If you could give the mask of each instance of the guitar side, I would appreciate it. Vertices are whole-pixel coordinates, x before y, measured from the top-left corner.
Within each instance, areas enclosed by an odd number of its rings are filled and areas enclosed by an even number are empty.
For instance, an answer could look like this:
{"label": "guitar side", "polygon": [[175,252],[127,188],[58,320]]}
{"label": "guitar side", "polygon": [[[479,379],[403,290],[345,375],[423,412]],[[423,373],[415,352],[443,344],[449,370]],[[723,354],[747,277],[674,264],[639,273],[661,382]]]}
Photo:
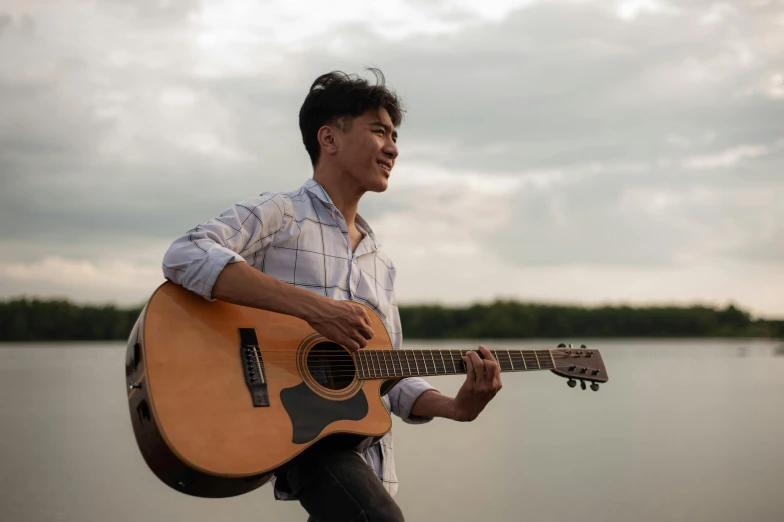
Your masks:
{"label": "guitar side", "polygon": [[[210,302],[172,283],[164,283],[152,296],[131,333],[126,354],[126,382],[132,426],[141,452],[150,469],[166,484],[184,493],[202,497],[228,497],[252,491],[270,480],[275,470],[319,441],[340,433],[352,443],[368,436],[380,437],[391,428],[391,419],[379,396],[390,387],[381,379],[358,380],[355,376],[335,390],[316,382],[307,370],[307,364],[328,341],[314,332],[306,322],[290,316],[233,305],[220,301]],[[263,364],[266,405],[254,404],[241,357],[240,329],[253,330]],[[385,328],[375,314],[370,313],[376,335],[367,348],[392,349]]]}

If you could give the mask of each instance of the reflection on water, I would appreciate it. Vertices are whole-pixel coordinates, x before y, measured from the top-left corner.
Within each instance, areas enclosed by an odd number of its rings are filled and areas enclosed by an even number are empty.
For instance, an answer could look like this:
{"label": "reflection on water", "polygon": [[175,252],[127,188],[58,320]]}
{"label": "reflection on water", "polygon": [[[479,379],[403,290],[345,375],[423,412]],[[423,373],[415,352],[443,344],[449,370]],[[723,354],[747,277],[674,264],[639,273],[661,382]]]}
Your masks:
{"label": "reflection on water", "polygon": [[[784,519],[784,451],[780,451],[784,435],[784,343],[743,339],[671,340],[571,340],[601,351],[610,379],[597,393],[568,388],[564,379],[547,372],[503,374],[504,388],[476,422],[459,424],[440,419],[425,425],[407,425],[396,419],[394,426],[400,492],[397,499],[409,521],[534,520],[544,522],[571,520],[660,522],[664,521],[779,522]],[[75,344],[63,345],[0,345],[0,520],[14,522],[63,521],[93,522],[254,520],[304,521],[307,517],[299,504],[274,502],[270,488],[232,499],[193,499],[170,489],[153,476],[140,456],[131,432],[124,389],[123,344]],[[492,349],[556,348],[558,341],[482,341]],[[476,341],[430,343],[408,342],[408,349],[474,349]],[[443,392],[453,396],[464,381],[462,375],[428,379]]]}

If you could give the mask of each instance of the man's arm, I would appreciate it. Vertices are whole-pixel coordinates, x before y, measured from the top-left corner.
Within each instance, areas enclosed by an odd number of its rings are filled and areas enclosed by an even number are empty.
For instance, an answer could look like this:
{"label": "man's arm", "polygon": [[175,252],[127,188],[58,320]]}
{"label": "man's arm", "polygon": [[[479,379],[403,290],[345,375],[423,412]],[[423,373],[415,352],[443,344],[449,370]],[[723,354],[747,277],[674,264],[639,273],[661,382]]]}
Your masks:
{"label": "man's arm", "polygon": [[485,359],[480,358],[474,351],[467,352],[463,358],[467,367],[467,377],[455,398],[448,397],[435,390],[428,390],[421,394],[414,404],[411,410],[412,415],[424,417],[441,417],[463,422],[474,420],[502,387],[499,367],[495,359],[486,347],[480,345],[479,349]]}
{"label": "man's arm", "polygon": [[307,321],[314,329],[325,337],[353,351],[366,346],[368,341],[374,335],[369,317],[365,308],[358,304],[350,301],[338,301],[282,282],[251,267],[246,262],[238,262],[225,266],[221,271],[212,289],[212,297],[234,304],[251,307],[294,316]]}
{"label": "man's arm", "polygon": [[307,321],[315,330],[331,340],[353,351],[365,346],[374,334],[367,311],[357,303],[337,301],[282,282],[251,267],[245,259],[264,253],[271,245],[277,232],[283,229],[290,214],[286,212],[287,201],[279,195],[261,195],[241,202],[228,209],[218,217],[200,225],[174,241],[164,256],[163,271],[167,279],[209,300],[220,299],[230,303],[291,315]]}

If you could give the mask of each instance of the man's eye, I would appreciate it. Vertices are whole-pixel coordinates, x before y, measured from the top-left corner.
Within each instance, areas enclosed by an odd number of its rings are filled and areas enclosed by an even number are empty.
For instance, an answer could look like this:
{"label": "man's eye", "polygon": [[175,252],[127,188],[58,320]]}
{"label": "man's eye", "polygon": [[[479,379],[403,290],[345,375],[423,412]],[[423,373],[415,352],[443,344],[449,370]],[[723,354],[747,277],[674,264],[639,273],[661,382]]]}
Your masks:
{"label": "man's eye", "polygon": [[384,131],[380,129],[373,131],[377,133],[378,133],[382,135],[384,134]]}

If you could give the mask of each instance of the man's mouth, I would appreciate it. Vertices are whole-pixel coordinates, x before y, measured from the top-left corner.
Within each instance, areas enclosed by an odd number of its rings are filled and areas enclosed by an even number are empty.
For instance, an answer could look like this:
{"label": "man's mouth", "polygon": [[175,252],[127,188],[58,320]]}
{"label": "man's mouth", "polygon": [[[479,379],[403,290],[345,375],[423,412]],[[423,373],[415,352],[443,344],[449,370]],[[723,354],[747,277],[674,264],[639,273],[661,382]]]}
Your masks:
{"label": "man's mouth", "polygon": [[383,168],[388,174],[391,173],[392,167],[393,167],[391,163],[380,161],[376,163]]}

